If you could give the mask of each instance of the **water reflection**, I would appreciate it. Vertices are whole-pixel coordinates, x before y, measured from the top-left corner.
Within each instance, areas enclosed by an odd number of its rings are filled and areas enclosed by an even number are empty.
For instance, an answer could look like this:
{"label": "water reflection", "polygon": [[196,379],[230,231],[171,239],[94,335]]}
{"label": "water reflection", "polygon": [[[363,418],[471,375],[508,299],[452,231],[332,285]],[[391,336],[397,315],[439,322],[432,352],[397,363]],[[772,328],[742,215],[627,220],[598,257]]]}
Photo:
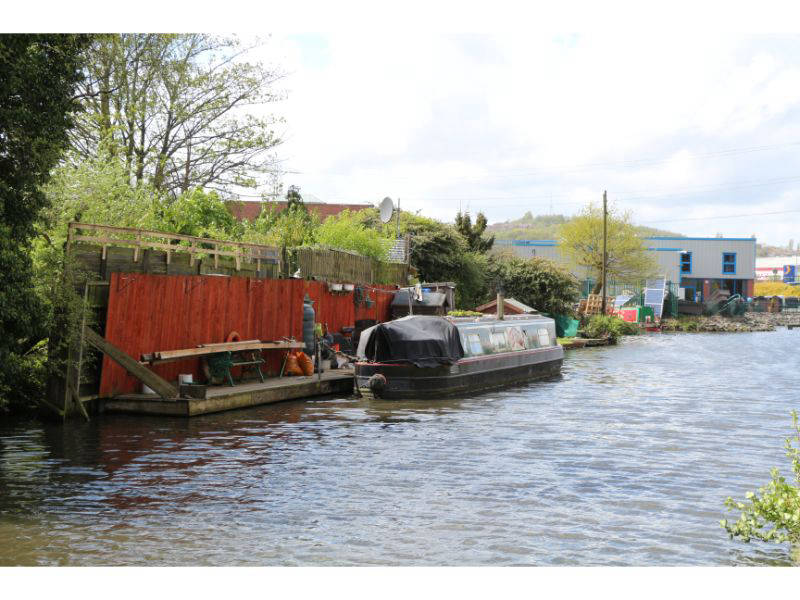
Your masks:
{"label": "water reflection", "polygon": [[712,335],[655,336],[628,341],[617,348],[595,348],[569,354],[561,378],[475,396],[439,401],[386,401],[343,398],[281,404],[184,420],[109,416],[65,427],[26,422],[0,426],[0,564],[570,564],[574,565],[789,564],[787,548],[731,543],[716,521],[724,516],[723,499],[763,484],[772,466],[786,466],[782,448],[794,399],[781,357],[794,353],[797,332],[769,333],[725,337]]}

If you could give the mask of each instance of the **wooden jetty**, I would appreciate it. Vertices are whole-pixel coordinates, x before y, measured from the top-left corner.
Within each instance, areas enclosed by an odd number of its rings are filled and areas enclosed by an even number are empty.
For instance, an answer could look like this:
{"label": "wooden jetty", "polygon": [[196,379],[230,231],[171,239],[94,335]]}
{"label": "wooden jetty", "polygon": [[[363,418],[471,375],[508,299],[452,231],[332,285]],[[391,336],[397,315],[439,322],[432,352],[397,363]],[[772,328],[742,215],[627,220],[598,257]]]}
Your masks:
{"label": "wooden jetty", "polygon": [[[100,336],[89,327],[84,327],[84,339],[122,366],[125,370],[155,391],[151,394],[139,393],[120,394],[107,398],[94,399],[97,410],[102,413],[117,412],[151,415],[186,417],[289,400],[340,393],[347,394],[352,393],[354,377],[352,370],[335,370],[307,376],[281,377],[229,386],[191,385],[173,385]],[[245,347],[272,347],[276,346],[299,347],[303,344],[292,342],[280,344],[247,342],[212,344],[214,351],[234,346]],[[193,352],[209,352],[208,347],[178,351],[156,352],[148,358],[154,360],[169,361]]]}
{"label": "wooden jetty", "polygon": [[186,397],[165,399],[156,394],[125,394],[106,399],[96,400],[98,413],[123,413],[148,415],[188,417],[296,399],[302,399],[333,394],[351,394],[353,389],[353,370],[342,369],[329,371],[309,376],[271,378],[262,383],[261,381],[242,383],[234,386],[196,386],[204,388],[203,398],[194,398]]}

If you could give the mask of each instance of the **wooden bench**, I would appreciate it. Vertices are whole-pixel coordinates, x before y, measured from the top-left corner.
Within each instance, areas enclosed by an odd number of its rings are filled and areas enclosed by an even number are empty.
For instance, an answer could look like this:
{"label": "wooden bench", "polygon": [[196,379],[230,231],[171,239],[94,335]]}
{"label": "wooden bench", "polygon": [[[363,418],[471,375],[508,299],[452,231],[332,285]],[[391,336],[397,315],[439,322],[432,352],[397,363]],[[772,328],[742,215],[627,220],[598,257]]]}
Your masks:
{"label": "wooden bench", "polygon": [[226,379],[231,387],[235,386],[230,369],[239,366],[248,367],[256,370],[262,383],[264,382],[264,377],[260,367],[265,361],[261,358],[256,357],[256,350],[246,350],[234,351],[226,350],[228,351],[219,352],[206,356],[205,361],[204,372],[207,368],[206,376],[210,383],[217,377]]}

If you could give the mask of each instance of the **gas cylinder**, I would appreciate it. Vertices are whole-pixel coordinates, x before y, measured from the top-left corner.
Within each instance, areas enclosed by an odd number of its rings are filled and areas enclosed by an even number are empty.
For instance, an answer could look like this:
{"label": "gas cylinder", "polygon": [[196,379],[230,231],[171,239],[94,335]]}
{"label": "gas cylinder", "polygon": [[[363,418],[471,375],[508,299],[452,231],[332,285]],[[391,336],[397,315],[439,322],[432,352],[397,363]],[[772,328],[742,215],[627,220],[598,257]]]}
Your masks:
{"label": "gas cylinder", "polygon": [[314,330],[315,312],[312,306],[313,302],[307,293],[304,298],[303,311],[303,328],[302,326],[303,340],[305,353],[309,356],[314,356],[315,342]]}

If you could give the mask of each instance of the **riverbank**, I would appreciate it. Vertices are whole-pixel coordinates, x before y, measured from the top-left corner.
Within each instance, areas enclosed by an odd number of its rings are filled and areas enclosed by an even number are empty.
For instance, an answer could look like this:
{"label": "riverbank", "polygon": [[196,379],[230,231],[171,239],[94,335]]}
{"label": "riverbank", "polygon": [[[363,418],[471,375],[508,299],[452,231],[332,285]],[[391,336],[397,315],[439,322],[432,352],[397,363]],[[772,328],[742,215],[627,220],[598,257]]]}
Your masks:
{"label": "riverbank", "polygon": [[789,326],[800,326],[800,313],[747,313],[738,317],[706,316],[682,316],[676,319],[664,319],[661,324],[662,332],[755,332],[774,331],[776,327]]}

